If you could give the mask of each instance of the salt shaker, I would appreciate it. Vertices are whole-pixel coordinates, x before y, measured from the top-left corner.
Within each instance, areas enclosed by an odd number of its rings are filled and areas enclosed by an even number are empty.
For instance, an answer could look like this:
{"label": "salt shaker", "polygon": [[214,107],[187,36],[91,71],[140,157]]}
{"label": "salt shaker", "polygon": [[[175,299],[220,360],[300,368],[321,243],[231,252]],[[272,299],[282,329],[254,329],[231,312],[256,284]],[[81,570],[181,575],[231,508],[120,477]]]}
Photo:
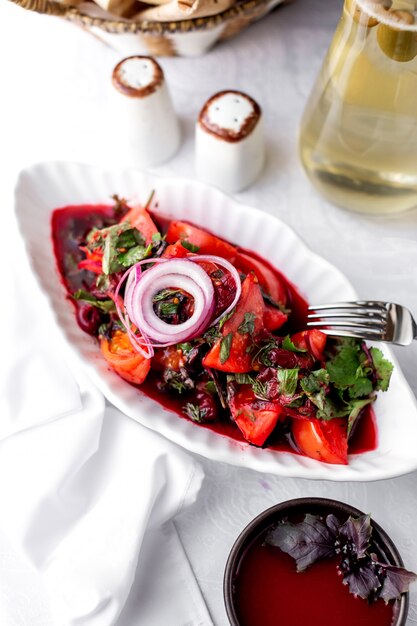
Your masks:
{"label": "salt shaker", "polygon": [[250,185],[260,173],[264,163],[265,151],[261,111],[260,106],[250,96],[238,91],[222,91],[212,96],[204,105],[200,113],[196,127],[196,170],[199,178],[228,192],[236,192]]}
{"label": "salt shaker", "polygon": [[178,120],[174,111],[162,68],[153,58],[144,56],[131,56],[120,61],[113,70],[112,81],[114,88],[113,104],[117,118],[117,128],[121,134],[122,161],[127,157],[131,163],[142,167],[155,166],[171,158],[179,148],[180,142],[180,129]]}

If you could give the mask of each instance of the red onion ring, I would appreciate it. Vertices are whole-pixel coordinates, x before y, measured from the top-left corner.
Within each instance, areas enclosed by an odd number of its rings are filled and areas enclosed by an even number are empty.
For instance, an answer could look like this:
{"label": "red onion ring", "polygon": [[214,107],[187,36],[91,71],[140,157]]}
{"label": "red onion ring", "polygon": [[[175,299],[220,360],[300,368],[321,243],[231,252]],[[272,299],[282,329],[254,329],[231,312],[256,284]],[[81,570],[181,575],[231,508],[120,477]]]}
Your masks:
{"label": "red onion ring", "polygon": [[[179,259],[151,258],[142,260],[126,271],[120,280],[115,291],[114,298],[118,315],[135,349],[146,358],[152,358],[155,347],[165,347],[197,337],[207,328],[214,325],[234,308],[241,294],[241,283],[239,273],[231,263],[220,257],[211,255],[196,255]],[[167,288],[184,290],[194,298],[194,311],[190,318],[180,324],[172,325],[159,318],[153,308],[153,299],[156,294]],[[236,285],[236,292],[232,303],[215,320],[211,321],[214,308],[214,287],[208,274],[198,263],[198,261],[207,261],[224,268],[231,273]],[[126,285],[123,306],[120,305],[120,289],[126,280]],[[143,264],[153,264],[144,272],[140,271]],[[132,324],[141,334],[132,329]]]}
{"label": "red onion ring", "polygon": [[241,293],[241,281],[239,273],[235,267],[228,261],[219,256],[211,255],[196,255],[192,257],[193,262],[198,260],[211,262],[215,264],[223,267],[230,272],[235,282],[236,286],[236,291],[235,296],[232,302],[214,321],[210,323],[210,326],[214,326],[235,307],[240,297]]}

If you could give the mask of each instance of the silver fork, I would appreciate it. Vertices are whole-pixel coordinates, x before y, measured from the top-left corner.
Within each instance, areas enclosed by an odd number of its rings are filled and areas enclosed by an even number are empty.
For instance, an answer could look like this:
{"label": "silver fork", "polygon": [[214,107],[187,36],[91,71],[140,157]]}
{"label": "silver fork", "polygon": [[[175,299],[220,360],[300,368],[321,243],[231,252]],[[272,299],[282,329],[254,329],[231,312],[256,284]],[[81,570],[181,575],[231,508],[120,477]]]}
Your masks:
{"label": "silver fork", "polygon": [[309,306],[308,323],[308,328],[317,328],[328,335],[342,337],[350,337],[373,341],[382,341],[402,345],[408,345],[417,338],[417,325],[410,311],[405,307],[397,304],[379,301],[353,301]]}

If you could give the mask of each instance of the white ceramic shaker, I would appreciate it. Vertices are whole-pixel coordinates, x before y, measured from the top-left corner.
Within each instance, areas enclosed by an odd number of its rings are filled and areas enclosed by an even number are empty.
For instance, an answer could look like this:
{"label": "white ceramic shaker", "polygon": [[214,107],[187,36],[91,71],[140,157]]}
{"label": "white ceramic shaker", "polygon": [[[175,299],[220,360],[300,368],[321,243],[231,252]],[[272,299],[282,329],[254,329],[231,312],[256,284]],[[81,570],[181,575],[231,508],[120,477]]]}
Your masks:
{"label": "white ceramic shaker", "polygon": [[224,190],[231,193],[236,192],[248,186],[257,178],[264,164],[265,150],[261,110],[259,105],[250,96],[238,91],[222,91],[212,96],[204,105],[200,113],[196,127],[196,171],[199,178]]}
{"label": "white ceramic shaker", "polygon": [[117,122],[117,130],[122,133],[120,145],[123,152],[120,156],[120,160],[141,167],[155,166],[171,158],[179,148],[180,142],[180,129],[178,120],[174,111],[162,68],[153,58],[144,56],[131,56],[120,61],[113,70],[112,79],[114,96],[113,101]]}

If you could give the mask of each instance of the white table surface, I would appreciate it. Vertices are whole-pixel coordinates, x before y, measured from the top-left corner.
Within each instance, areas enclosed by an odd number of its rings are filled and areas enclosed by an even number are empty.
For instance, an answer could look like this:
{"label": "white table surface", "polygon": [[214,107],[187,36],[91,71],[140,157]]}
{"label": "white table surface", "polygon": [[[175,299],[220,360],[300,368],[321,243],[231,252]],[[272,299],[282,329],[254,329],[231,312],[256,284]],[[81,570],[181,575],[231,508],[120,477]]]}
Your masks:
{"label": "white table surface", "polygon": [[[297,0],[248,29],[235,39],[222,44],[199,59],[160,59],[177,109],[180,113],[185,137],[177,157],[151,172],[189,177],[193,175],[193,126],[200,107],[209,96],[220,89],[237,88],[250,93],[263,107],[268,140],[268,163],[259,181],[237,198],[284,218],[313,249],[342,269],[362,297],[399,301],[417,313],[417,211],[397,217],[369,218],[347,213],[332,206],[316,194],[303,174],[296,150],[296,136],[301,113],[338,19],[341,0]],[[38,161],[59,159],[102,164],[119,162],[121,143],[107,98],[110,71],[122,55],[69,23],[28,13],[3,0],[0,4],[0,204],[2,213],[12,211],[12,192],[17,173],[22,167]],[[207,475],[197,502],[177,523],[179,533],[216,626],[226,626],[227,620],[223,606],[222,579],[227,555],[237,535],[254,516],[275,503],[297,496],[322,496],[342,499],[373,515],[394,539],[409,569],[417,570],[417,503],[416,474],[377,483],[333,483],[283,479],[200,459]],[[61,626],[52,623],[45,593],[38,577],[14,551],[0,534],[0,623],[5,626]],[[417,393],[417,343],[407,348],[395,350],[411,388]],[[409,625],[417,623],[417,589],[411,592]],[[134,615],[122,615],[118,626],[135,626]]]}

